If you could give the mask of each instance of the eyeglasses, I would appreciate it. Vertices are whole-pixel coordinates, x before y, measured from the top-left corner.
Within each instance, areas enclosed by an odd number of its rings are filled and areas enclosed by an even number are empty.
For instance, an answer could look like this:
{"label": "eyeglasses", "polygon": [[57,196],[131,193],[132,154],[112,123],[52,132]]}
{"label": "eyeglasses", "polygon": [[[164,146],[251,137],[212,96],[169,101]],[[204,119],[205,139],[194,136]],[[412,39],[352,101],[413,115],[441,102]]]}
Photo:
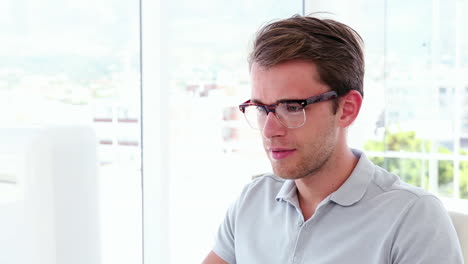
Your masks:
{"label": "eyeglasses", "polygon": [[250,99],[239,106],[240,111],[243,113],[249,125],[255,129],[263,129],[267,117],[270,112],[274,114],[281,124],[288,128],[298,128],[304,125],[306,121],[306,117],[304,108],[308,105],[331,100],[339,97],[335,91],[330,91],[306,99],[298,100],[281,100],[274,104],[268,105],[257,103],[252,103]]}

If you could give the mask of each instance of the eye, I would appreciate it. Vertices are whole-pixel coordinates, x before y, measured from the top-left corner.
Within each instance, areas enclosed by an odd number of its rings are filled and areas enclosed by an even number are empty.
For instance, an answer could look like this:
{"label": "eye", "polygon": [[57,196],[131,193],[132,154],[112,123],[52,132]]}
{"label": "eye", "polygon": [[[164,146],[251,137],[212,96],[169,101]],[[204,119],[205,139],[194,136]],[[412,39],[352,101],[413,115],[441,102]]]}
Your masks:
{"label": "eye", "polygon": [[256,110],[259,111],[265,111],[264,107],[262,106],[256,106]]}
{"label": "eye", "polygon": [[303,108],[301,104],[297,103],[288,103],[284,105],[286,112],[291,113],[299,112],[302,111]]}
{"label": "eye", "polygon": [[257,105],[258,106],[254,106],[255,111],[260,114],[265,114],[266,112],[265,107]]}

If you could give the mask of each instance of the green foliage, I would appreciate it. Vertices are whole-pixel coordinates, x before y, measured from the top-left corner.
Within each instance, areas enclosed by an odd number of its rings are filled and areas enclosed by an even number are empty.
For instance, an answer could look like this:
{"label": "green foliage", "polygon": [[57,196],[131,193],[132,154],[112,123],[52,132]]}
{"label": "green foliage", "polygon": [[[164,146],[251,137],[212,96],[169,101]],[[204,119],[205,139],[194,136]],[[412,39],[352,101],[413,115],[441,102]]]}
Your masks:
{"label": "green foliage", "polygon": [[468,199],[468,163],[467,161],[463,161],[459,163],[461,168],[460,173],[460,197],[467,199]]}
{"label": "green foliage", "polygon": [[422,152],[425,152],[430,149],[430,142],[424,142],[416,137],[416,133],[413,131],[398,131],[400,132],[390,134],[390,133],[387,134],[385,142],[386,144],[387,150],[394,151]]}
{"label": "green foliage", "polygon": [[453,161],[449,160],[442,160],[438,162],[438,180],[439,192],[443,195],[449,196],[453,195],[453,184],[454,166]]}
{"label": "green foliage", "polygon": [[430,150],[431,146],[430,142],[426,142],[416,137],[416,133],[413,131],[400,131],[392,133],[387,130],[386,135],[384,141],[372,140],[367,141],[364,145],[364,149],[374,151],[385,151],[383,150],[392,151],[396,151],[419,152],[426,152]]}
{"label": "green foliage", "polygon": [[[399,176],[405,181],[413,185],[420,186],[428,189],[428,183],[429,161],[422,159],[405,159],[377,157],[369,157],[376,164]],[[409,152],[426,153],[431,150],[431,146],[430,142],[419,139],[414,131],[406,131],[390,132],[386,130],[385,140],[381,141],[375,140],[369,140],[364,145],[364,150],[371,151],[400,151]],[[440,193],[444,195],[453,195],[453,190],[454,170],[453,161],[449,160],[440,160],[438,163],[438,181]],[[462,161],[460,164],[460,197],[468,200],[468,161]],[[438,146],[438,152],[441,153],[451,154],[452,152],[447,148],[442,146]],[[468,155],[468,151],[462,150],[459,154]]]}

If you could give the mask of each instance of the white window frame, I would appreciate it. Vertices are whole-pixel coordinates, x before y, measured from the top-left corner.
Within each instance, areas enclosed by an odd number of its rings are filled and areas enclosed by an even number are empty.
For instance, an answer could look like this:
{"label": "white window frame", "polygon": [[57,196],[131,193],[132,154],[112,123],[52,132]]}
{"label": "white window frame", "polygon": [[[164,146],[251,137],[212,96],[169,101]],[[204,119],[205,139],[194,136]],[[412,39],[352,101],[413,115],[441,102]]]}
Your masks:
{"label": "white window frame", "polygon": [[142,127],[141,131],[142,167],[143,215],[143,263],[147,264],[170,263],[169,256],[169,193],[169,178],[167,154],[169,149],[167,142],[169,126],[167,107],[168,90],[163,88],[168,86],[167,74],[164,73],[164,67],[160,67],[169,59],[160,51],[165,49],[164,35],[165,27],[165,1],[159,0],[140,0],[141,69],[141,121]]}

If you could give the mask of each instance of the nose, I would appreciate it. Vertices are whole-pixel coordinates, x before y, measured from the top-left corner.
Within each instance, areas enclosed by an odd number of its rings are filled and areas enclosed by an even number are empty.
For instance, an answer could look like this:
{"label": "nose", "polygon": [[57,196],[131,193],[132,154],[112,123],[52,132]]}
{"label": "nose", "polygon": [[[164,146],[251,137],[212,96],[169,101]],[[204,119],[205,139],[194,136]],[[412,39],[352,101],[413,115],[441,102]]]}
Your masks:
{"label": "nose", "polygon": [[265,138],[272,138],[278,136],[283,136],[285,135],[287,131],[287,127],[286,127],[280,123],[280,122],[276,116],[273,112],[269,112],[267,116],[263,127],[262,133]]}

